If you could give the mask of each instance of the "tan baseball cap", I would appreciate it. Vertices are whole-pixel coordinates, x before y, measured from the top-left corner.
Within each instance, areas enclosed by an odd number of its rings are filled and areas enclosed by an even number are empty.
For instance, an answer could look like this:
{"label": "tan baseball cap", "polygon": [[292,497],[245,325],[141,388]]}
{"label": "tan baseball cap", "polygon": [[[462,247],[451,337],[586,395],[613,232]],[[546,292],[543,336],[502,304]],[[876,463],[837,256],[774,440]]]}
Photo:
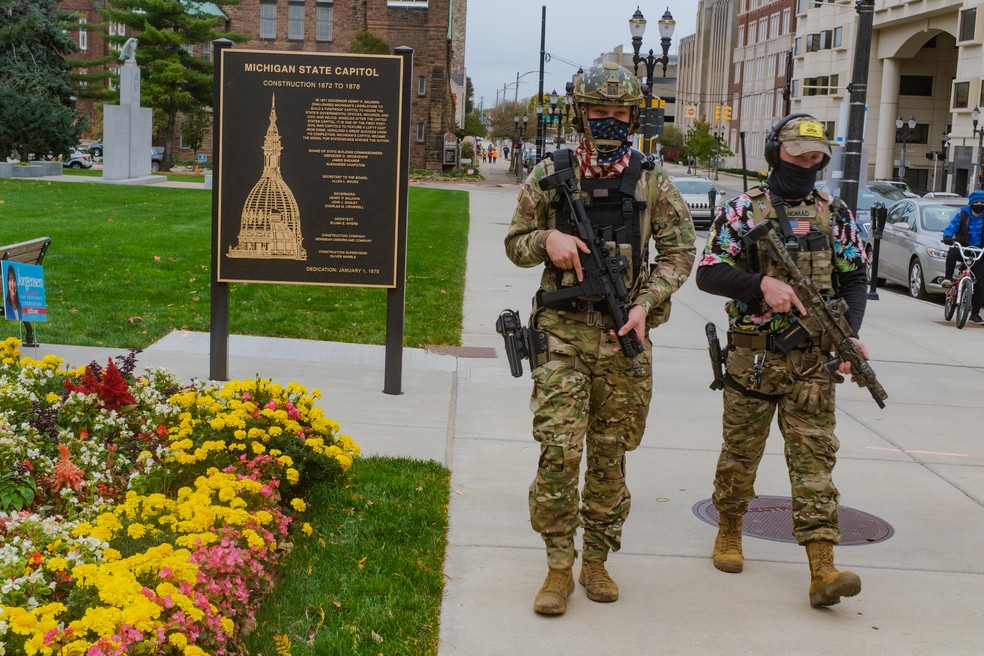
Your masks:
{"label": "tan baseball cap", "polygon": [[782,127],[778,136],[778,141],[785,146],[787,151],[790,155],[797,156],[812,152],[820,152],[828,156],[831,154],[823,124],[810,117],[804,117],[791,120]]}

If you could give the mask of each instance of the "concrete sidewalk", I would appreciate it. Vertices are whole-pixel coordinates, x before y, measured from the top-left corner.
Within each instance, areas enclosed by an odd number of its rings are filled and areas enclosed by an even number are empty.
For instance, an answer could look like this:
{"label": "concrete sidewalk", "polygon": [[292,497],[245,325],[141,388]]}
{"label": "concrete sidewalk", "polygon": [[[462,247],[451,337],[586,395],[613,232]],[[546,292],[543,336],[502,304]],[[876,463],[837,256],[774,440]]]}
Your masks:
{"label": "concrete sidewalk", "polygon": [[[612,605],[590,602],[579,585],[564,617],[546,618],[532,613],[532,600],[546,573],[543,543],[528,525],[527,488],[534,475],[539,450],[531,438],[530,377],[511,378],[494,322],[501,308],[527,311],[540,271],[518,269],[503,256],[503,241],[519,188],[501,160],[481,166],[486,182],[449,185],[470,193],[470,225],[463,339],[463,352],[497,357],[467,357],[410,349],[404,355],[403,395],[383,395],[383,347],[235,336],[230,339],[230,377],[259,375],[323,390],[325,411],[370,454],[402,455],[441,461],[453,470],[439,656],[492,656],[573,654],[984,654],[984,446],[979,427],[984,416],[984,329],[973,325],[961,330],[942,320],[941,304],[908,299],[903,288],[880,291],[880,301],[870,301],[862,335],[872,354],[872,364],[890,397],[881,411],[865,391],[847,382],[838,391],[840,459],[835,475],[844,506],[871,514],[889,524],[895,533],[883,542],[837,549],[838,565],[861,575],[863,593],[826,610],[808,605],[809,574],[804,550],[795,544],[747,537],[745,573],[728,575],[714,569],[709,558],[715,529],[694,513],[708,499],[720,442],[720,393],[709,391],[710,372],[702,326],[709,320],[725,330],[724,299],[702,294],[690,280],[674,298],[671,322],[654,331],[655,393],[643,446],[629,456],[627,477],[634,504],[619,553],[610,556],[610,570],[621,587],[621,599]],[[172,333],[139,356],[141,366],[164,366],[184,378],[208,376],[208,335]],[[758,494],[788,497],[789,487],[779,434],[774,432],[758,475]],[[119,354],[118,350],[42,346],[39,354],[55,351],[76,365]]]}

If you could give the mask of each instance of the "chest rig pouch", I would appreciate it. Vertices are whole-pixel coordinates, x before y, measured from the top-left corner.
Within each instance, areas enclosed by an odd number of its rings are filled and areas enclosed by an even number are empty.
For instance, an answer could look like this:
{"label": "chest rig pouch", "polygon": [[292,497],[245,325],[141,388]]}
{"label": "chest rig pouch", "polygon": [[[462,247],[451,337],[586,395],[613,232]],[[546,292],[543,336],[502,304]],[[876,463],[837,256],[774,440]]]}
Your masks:
{"label": "chest rig pouch", "polygon": [[[646,202],[637,200],[634,193],[642,172],[644,155],[632,150],[629,164],[620,177],[603,179],[580,178],[580,192],[587,214],[596,233],[606,244],[609,254],[620,254],[630,265],[622,274],[626,288],[630,289],[644,268],[648,258],[648,252],[643,247],[641,236],[641,213],[646,207]],[[550,203],[557,215],[556,228],[566,234],[577,235],[576,220],[563,198]],[[552,153],[556,170],[571,168],[573,150],[561,149]],[[558,287],[565,287],[577,284],[575,272],[556,269]]]}
{"label": "chest rig pouch", "polygon": [[[833,274],[832,229],[830,219],[829,201],[821,197],[817,203],[792,207],[778,199],[767,198],[765,203],[754,203],[755,224],[763,220],[776,221],[786,247],[801,273],[813,280],[821,294],[827,296],[833,295]],[[749,258],[756,271],[782,280],[786,279],[785,271],[766,254],[762,248]],[[809,223],[809,228],[803,235],[801,230],[793,231],[792,221]]]}

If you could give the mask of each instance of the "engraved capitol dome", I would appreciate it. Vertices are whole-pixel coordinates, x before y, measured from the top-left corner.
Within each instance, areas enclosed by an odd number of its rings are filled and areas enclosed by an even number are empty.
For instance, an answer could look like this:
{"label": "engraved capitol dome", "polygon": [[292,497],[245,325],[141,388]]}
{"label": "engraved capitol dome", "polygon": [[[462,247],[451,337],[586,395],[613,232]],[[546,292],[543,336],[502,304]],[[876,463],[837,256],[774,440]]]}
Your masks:
{"label": "engraved capitol dome", "polygon": [[302,244],[302,237],[300,229],[300,213],[296,199],[282,177],[280,167],[280,155],[283,149],[276,123],[275,95],[272,99],[269,126],[265,136],[263,148],[264,166],[262,175],[250,192],[243,207],[237,246],[229,248],[228,257],[267,259],[287,259],[306,260],[307,256]]}

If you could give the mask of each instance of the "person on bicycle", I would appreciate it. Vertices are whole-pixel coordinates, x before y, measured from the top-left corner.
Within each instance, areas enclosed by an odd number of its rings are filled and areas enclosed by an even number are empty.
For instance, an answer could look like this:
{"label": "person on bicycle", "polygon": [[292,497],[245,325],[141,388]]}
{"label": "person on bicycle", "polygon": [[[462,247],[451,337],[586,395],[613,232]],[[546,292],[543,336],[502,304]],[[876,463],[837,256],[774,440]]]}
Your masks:
{"label": "person on bicycle", "polygon": [[[960,250],[953,242],[957,242],[963,246],[984,247],[984,191],[976,190],[970,193],[968,204],[958,211],[943,232],[943,243],[950,246],[947,256],[945,268],[945,278],[942,285],[946,289],[952,286],[956,264],[961,258]],[[984,324],[980,313],[984,300],[984,284],[975,285],[972,303],[971,321],[977,324]],[[973,266],[973,273],[979,281],[984,281],[984,257]]]}

